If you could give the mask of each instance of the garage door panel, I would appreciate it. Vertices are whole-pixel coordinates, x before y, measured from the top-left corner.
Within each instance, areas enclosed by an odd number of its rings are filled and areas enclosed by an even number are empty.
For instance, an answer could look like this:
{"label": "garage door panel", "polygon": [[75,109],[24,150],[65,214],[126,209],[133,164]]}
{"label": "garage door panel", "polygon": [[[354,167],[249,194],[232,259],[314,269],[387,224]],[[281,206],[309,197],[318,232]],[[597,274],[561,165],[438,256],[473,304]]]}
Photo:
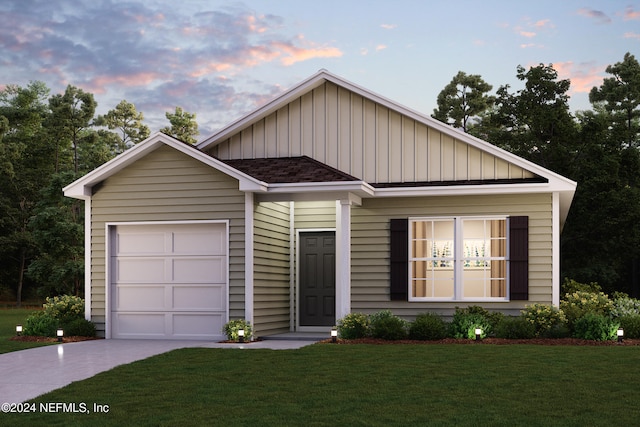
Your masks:
{"label": "garage door panel", "polygon": [[214,335],[220,335],[222,332],[222,327],[224,323],[224,319],[222,314],[174,314],[172,317],[172,323],[173,335],[178,338],[189,339],[205,338]]}
{"label": "garage door panel", "polygon": [[116,311],[132,310],[134,311],[147,310],[153,310],[162,311],[166,309],[165,286],[133,285],[115,286],[116,295],[115,299],[116,303],[115,308]]}
{"label": "garage door panel", "polygon": [[164,338],[166,333],[165,318],[165,313],[117,313],[114,317],[114,335],[117,337],[139,337],[143,336],[151,338]]}
{"label": "garage door panel", "polygon": [[184,285],[173,287],[173,309],[178,310],[201,310],[205,309],[222,310],[226,310],[225,289],[221,286],[191,286]]}
{"label": "garage door panel", "polygon": [[118,282],[151,283],[165,282],[165,258],[138,258],[132,257],[130,258],[121,258],[116,260],[116,279]]}
{"label": "garage door panel", "polygon": [[118,234],[117,255],[134,255],[161,254],[165,253],[165,232],[155,232],[151,233],[147,232],[119,232]]}
{"label": "garage door panel", "polygon": [[206,232],[198,233],[181,231],[173,233],[173,254],[195,254],[224,255],[226,252],[226,233],[222,230],[212,230]]}
{"label": "garage door panel", "polygon": [[226,268],[223,267],[227,259],[223,257],[207,258],[182,258],[173,260],[173,281],[185,283],[212,283],[219,284],[225,282],[226,274]]}

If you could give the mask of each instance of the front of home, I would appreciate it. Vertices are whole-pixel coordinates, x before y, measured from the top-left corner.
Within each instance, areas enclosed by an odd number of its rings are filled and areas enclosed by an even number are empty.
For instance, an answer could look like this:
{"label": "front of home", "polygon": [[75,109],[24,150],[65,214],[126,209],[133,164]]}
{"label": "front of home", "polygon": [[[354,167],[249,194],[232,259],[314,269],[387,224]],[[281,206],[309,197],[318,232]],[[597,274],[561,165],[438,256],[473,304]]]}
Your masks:
{"label": "front of home", "polygon": [[372,313],[386,308],[408,319],[426,310],[451,315],[457,306],[477,305],[511,314],[534,302],[559,305],[559,240],[576,185],[570,180],[398,104],[323,70],[194,147],[158,133],[66,187],[65,195],[85,200],[86,224],[86,314],[106,338],[221,339],[223,323],[240,317],[251,321],[256,337],[292,331],[327,331],[348,312]]}

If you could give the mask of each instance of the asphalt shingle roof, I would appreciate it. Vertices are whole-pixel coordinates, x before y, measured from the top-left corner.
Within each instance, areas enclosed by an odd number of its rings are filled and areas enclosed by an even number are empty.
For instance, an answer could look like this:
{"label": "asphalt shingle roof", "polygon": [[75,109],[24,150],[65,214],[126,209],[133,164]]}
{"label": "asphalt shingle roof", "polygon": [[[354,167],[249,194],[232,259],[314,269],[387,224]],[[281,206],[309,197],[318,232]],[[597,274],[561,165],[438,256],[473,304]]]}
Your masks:
{"label": "asphalt shingle roof", "polygon": [[224,163],[252,177],[270,184],[283,183],[337,182],[359,181],[359,179],[311,158],[307,156],[299,157],[251,159],[220,160]]}

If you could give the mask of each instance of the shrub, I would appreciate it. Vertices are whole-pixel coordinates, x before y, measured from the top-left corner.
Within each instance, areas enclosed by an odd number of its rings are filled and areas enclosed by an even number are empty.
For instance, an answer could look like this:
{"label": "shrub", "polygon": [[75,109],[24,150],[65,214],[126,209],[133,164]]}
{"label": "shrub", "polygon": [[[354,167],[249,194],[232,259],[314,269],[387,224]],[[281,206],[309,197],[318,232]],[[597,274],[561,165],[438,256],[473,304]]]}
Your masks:
{"label": "shrub", "polygon": [[61,325],[68,323],[76,319],[84,318],[84,301],[82,298],[70,295],[64,295],[62,296],[50,297],[46,298],[46,302],[43,306],[43,310],[45,314],[59,321]]}
{"label": "shrub", "polygon": [[521,315],[520,317],[504,317],[495,329],[495,335],[497,338],[516,339],[529,339],[536,336],[536,330],[533,324]]}
{"label": "shrub", "polygon": [[575,322],[574,335],[577,338],[601,341],[616,339],[616,333],[620,324],[609,317],[601,314],[591,313],[587,313]]}
{"label": "shrub", "polygon": [[56,331],[59,325],[59,321],[43,311],[38,311],[28,316],[25,322],[23,333],[29,336],[33,336],[56,337]]}
{"label": "shrub", "polygon": [[369,318],[366,314],[360,313],[350,313],[337,321],[337,328],[339,336],[344,339],[357,339],[366,337],[368,332]]}
{"label": "shrub", "polygon": [[566,320],[564,313],[557,308],[549,305],[535,303],[531,305],[526,306],[522,313],[523,318],[533,325],[536,336],[545,336],[551,328],[558,324],[564,324]]}
{"label": "shrub", "polygon": [[223,332],[226,336],[228,340],[233,341],[239,341],[239,337],[238,332],[240,329],[244,329],[244,338],[247,342],[251,339],[252,333],[251,323],[243,319],[238,319],[236,320],[232,320],[227,323],[223,326]]}
{"label": "shrub", "polygon": [[624,337],[627,338],[636,339],[640,338],[640,315],[630,315],[626,316],[623,316],[618,319],[620,326],[624,331]]}
{"label": "shrub", "polygon": [[372,337],[381,339],[392,340],[397,340],[407,338],[408,322],[394,315],[388,310],[384,310],[370,315],[370,321],[369,330]]}
{"label": "shrub", "polygon": [[611,316],[614,318],[619,318],[629,316],[640,316],[640,300],[628,297],[628,295],[619,293],[615,295],[613,302],[613,307],[611,311]]}
{"label": "shrub", "polygon": [[60,326],[63,328],[65,336],[73,336],[92,337],[96,337],[96,329],[94,323],[83,318],[75,319],[68,323]]}
{"label": "shrub", "polygon": [[560,338],[567,338],[571,336],[571,333],[567,324],[565,323],[558,323],[554,325],[542,335],[544,336],[542,337],[555,339]]}
{"label": "shrub", "polygon": [[417,340],[437,340],[445,338],[447,334],[447,325],[441,317],[433,313],[422,313],[417,316],[414,322],[412,322],[409,328],[409,338]]}
{"label": "shrub", "polygon": [[577,291],[565,295],[564,299],[560,301],[560,308],[563,312],[566,318],[568,325],[571,330],[575,330],[574,328],[576,321],[588,313],[608,316],[613,308],[613,302],[609,299],[607,295],[602,292],[597,293],[582,291]]}
{"label": "shrub", "polygon": [[565,278],[564,282],[562,283],[561,288],[562,295],[570,294],[576,292],[580,291],[582,292],[597,293],[603,290],[597,282],[592,282],[587,284],[581,283],[569,278]]}
{"label": "shrub", "polygon": [[456,308],[450,328],[451,328],[450,333],[454,338],[475,339],[475,328],[482,328],[481,338],[484,338],[492,333],[492,326],[488,319],[483,315],[481,310],[479,310],[475,307],[470,307],[466,309]]}

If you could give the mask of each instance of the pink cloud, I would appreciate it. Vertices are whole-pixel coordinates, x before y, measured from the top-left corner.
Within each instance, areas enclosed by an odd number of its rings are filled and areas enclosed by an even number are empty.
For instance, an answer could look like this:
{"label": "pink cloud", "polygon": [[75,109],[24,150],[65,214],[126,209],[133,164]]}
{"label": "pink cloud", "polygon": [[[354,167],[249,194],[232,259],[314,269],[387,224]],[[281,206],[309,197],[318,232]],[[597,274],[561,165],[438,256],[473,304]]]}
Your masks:
{"label": "pink cloud", "polygon": [[553,63],[553,67],[558,73],[558,77],[561,79],[569,79],[571,83],[570,93],[589,93],[593,87],[601,84],[603,79],[602,74],[605,70],[606,67],[602,66],[597,66],[592,63],[584,63],[576,64],[572,61],[568,61],[562,62]]}
{"label": "pink cloud", "polygon": [[92,92],[98,94],[102,94],[106,92],[106,87],[114,84],[127,87],[147,86],[154,82],[163,78],[163,74],[152,72],[141,72],[129,75],[105,75],[97,76],[91,80],[88,84],[82,85]]}
{"label": "pink cloud", "polygon": [[624,38],[630,38],[639,39],[640,41],[640,34],[632,32],[628,32],[624,34]]}
{"label": "pink cloud", "polygon": [[377,50],[375,51],[380,51],[386,49],[387,47],[387,46],[383,44],[378,44],[380,45],[377,45],[375,49]]}
{"label": "pink cloud", "polygon": [[555,26],[551,23],[550,19],[542,19],[544,20],[540,20],[534,23],[533,26],[537,28],[552,28]]}
{"label": "pink cloud", "polygon": [[630,20],[640,20],[640,11],[636,11],[630,6],[628,6],[625,11],[623,16],[625,21]]}
{"label": "pink cloud", "polygon": [[380,26],[384,29],[390,30],[393,29],[394,29],[398,26],[395,24],[381,24]]}
{"label": "pink cloud", "polygon": [[521,31],[520,30],[519,34],[524,37],[528,38],[532,38],[536,36],[536,34],[535,32]]}
{"label": "pink cloud", "polygon": [[[273,44],[276,47],[286,55],[281,58],[281,63],[287,67],[296,63],[316,58],[331,58],[340,57],[343,55],[342,51],[334,47],[325,47],[316,46],[312,43],[305,43],[311,46],[308,47],[298,47],[291,44],[276,42]],[[303,40],[303,37],[299,37],[300,40]]]}

